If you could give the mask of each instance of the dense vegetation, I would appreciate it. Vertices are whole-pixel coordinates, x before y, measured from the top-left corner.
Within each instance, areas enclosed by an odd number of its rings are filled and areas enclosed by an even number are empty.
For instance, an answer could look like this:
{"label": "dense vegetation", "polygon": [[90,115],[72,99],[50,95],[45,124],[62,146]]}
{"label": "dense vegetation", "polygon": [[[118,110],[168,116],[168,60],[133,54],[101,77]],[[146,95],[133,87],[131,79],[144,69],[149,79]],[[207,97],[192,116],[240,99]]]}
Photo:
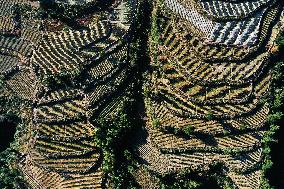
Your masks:
{"label": "dense vegetation", "polygon": [[0,187],[4,189],[12,189],[10,188],[20,189],[25,188],[23,178],[19,172],[17,168],[17,161],[19,154],[19,150],[17,142],[17,138],[19,137],[19,132],[23,129],[21,123],[20,125],[21,120],[19,117],[20,99],[16,98],[6,97],[1,97],[0,100],[1,107],[0,122],[0,181]]}
{"label": "dense vegetation", "polygon": [[283,58],[284,43],[283,39],[284,33],[281,33],[278,37],[276,43],[278,51],[277,52],[275,58],[274,76],[273,81],[274,82],[272,102],[271,103],[273,110],[268,122],[271,126],[270,140],[267,141],[273,141],[273,143],[267,143],[266,150],[269,155],[267,156],[271,158],[266,168],[266,178],[268,178],[270,184],[276,188],[280,188],[284,184],[282,178],[284,177],[282,160],[283,154],[282,148],[283,144],[282,136],[283,132],[283,121],[284,101],[283,81],[284,77],[283,73],[284,69],[283,64],[284,56]]}

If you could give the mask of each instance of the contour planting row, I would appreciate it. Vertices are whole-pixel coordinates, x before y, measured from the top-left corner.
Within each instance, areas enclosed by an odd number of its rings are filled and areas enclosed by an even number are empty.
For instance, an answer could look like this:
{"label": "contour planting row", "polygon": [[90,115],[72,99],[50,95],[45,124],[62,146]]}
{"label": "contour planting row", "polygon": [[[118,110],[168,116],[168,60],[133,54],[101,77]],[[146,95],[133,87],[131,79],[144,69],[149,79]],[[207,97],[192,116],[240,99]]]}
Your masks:
{"label": "contour planting row", "polygon": [[276,1],[270,0],[259,0],[247,1],[243,1],[237,2],[239,1],[232,2],[228,2],[219,0],[207,1],[199,0],[195,0],[195,1],[198,5],[202,7],[202,10],[208,14],[208,16],[211,16],[217,19],[229,19],[227,18],[234,19],[239,19],[250,15],[255,11],[264,6],[267,6],[268,3],[272,3]]}
{"label": "contour planting row", "polygon": [[116,52],[117,48],[118,50],[119,48],[123,42],[123,40],[119,33],[116,33],[116,30],[112,27],[108,26],[111,28],[107,28],[108,33],[105,34],[107,34],[103,39],[99,40],[98,40],[94,43],[92,43],[81,48],[80,49],[81,52],[92,61],[89,63],[92,64],[96,62],[96,60],[99,60],[107,58],[107,56],[112,54],[112,52]]}
{"label": "contour planting row", "polygon": [[36,47],[40,42],[42,38],[42,34],[39,30],[33,29],[27,29],[23,28],[25,29],[21,29],[21,38],[23,38],[27,40],[28,41],[33,44],[34,47]]}
{"label": "contour planting row", "polygon": [[16,95],[23,98],[23,99],[27,99],[31,100],[35,98],[35,94],[36,84],[35,76],[30,70],[24,69],[19,72],[15,73],[12,77],[8,78],[6,82],[6,87],[12,90],[14,94],[15,95]]}
{"label": "contour planting row", "polygon": [[13,17],[11,16],[0,16],[0,34],[8,34],[14,31],[15,25],[13,19]]}
{"label": "contour planting row", "polygon": [[[217,82],[219,81],[224,82],[223,80],[230,82],[246,82],[255,78],[264,69],[267,64],[268,56],[267,52],[259,55],[254,59],[247,61],[243,63],[208,63],[202,60],[196,55],[194,50],[187,47],[188,45],[185,38],[180,36],[173,30],[171,35],[166,38],[162,38],[163,46],[159,46],[163,53],[160,53],[161,59],[164,57],[167,57],[167,62],[169,62],[164,65],[167,66],[171,64],[176,68],[180,70],[190,78],[203,82],[208,81]],[[164,37],[167,35],[163,34]]]}
{"label": "contour planting row", "polygon": [[243,60],[248,57],[253,53],[259,50],[259,47],[261,47],[263,42],[266,38],[271,26],[274,22],[274,20],[278,17],[280,10],[281,10],[279,6],[275,6],[263,16],[261,27],[261,30],[259,34],[259,40],[255,45],[250,48],[247,46],[232,45],[228,45],[220,43],[214,43],[210,42],[206,39],[204,39],[197,37],[193,34],[186,30],[185,23],[180,19],[176,19],[174,23],[170,22],[168,23],[172,25],[174,24],[173,29],[174,27],[176,32],[182,34],[174,34],[173,32],[169,32],[172,30],[171,27],[166,27],[165,33],[163,32],[163,36],[168,36],[169,34],[170,39],[176,37],[176,35],[181,36],[187,36],[184,39],[185,43],[193,49],[196,55],[204,60],[209,61],[215,61],[235,60],[239,61]]}
{"label": "contour planting row", "polygon": [[0,55],[0,73],[4,75],[14,68],[15,68],[18,63],[18,59],[12,56],[4,55]]}
{"label": "contour planting row", "polygon": [[180,171],[184,169],[190,168],[192,170],[198,171],[207,170],[209,165],[213,164],[217,162],[220,162],[226,165],[230,171],[245,173],[256,169],[262,157],[262,150],[258,148],[251,152],[246,152],[246,154],[227,154],[215,152],[203,152],[193,151],[185,153],[181,152],[180,153],[176,153],[161,151],[152,144],[152,139],[146,143],[139,146],[139,152],[140,156],[144,158],[149,164],[148,168],[153,171],[160,173],[167,173]]}
{"label": "contour planting row", "polygon": [[[199,49],[197,50],[203,58],[217,59],[220,58],[226,59],[245,58],[240,54],[248,55],[259,48],[259,44],[267,37],[267,32],[269,32],[269,28],[279,13],[279,6],[275,5],[272,8],[265,12],[266,9],[262,9],[259,14],[259,18],[256,17],[250,18],[237,24],[239,22],[233,21],[216,23],[212,21],[207,20],[200,15],[201,18],[194,20],[200,24],[195,27],[201,27],[201,29],[204,24],[204,30],[212,36],[211,42],[205,45],[201,45],[197,46],[192,43],[192,45]],[[255,46],[248,51],[245,48],[241,53],[239,48],[235,48],[227,49],[223,44],[228,44],[241,45],[244,47],[247,45],[252,45],[256,42],[259,42],[254,45]],[[175,11],[180,11],[180,14],[185,14],[185,8],[180,8],[181,10],[178,9],[178,3],[175,4],[171,1],[167,1],[165,6],[168,6]],[[211,47],[211,50],[209,47],[214,40],[215,36],[221,39],[215,39],[216,43],[222,48],[215,47]],[[191,16],[187,16],[188,20],[187,21],[191,20],[199,14],[194,14],[194,8]],[[232,34],[240,31],[244,31],[241,34],[237,35]],[[229,36],[237,36],[235,40]],[[227,33],[233,35],[226,35],[226,29],[228,26]],[[181,21],[182,25],[184,25],[184,21]],[[259,38],[259,41],[256,40]],[[171,7],[174,6],[175,8]],[[260,30],[260,32],[257,31]]]}
{"label": "contour planting row", "polygon": [[[80,31],[76,31],[68,30],[70,31],[65,31],[58,33],[50,33],[47,35],[45,40],[43,40],[36,51],[33,56],[32,61],[36,63],[35,66],[40,66],[40,73],[46,74],[47,73],[51,73],[55,74],[62,69],[71,70],[84,63],[85,59],[80,52],[80,48],[82,48],[88,45],[95,43],[95,41],[104,37],[107,35],[103,30]],[[108,27],[107,24],[103,25],[97,25],[103,27]]]}
{"label": "contour planting row", "polygon": [[211,87],[205,86],[196,86],[196,90],[192,90],[192,88],[182,88],[187,90],[181,90],[171,85],[173,83],[167,84],[162,83],[164,84],[159,83],[157,87],[157,89],[164,93],[175,93],[182,96],[186,99],[198,104],[220,104],[224,103],[233,104],[240,104],[246,102],[250,99],[254,97],[254,93],[253,86],[254,85],[250,84],[240,87],[235,87],[228,85],[215,86]]}
{"label": "contour planting row", "polygon": [[255,45],[258,41],[258,40],[259,35],[258,34],[261,29],[262,18],[266,10],[265,8],[257,13],[257,15],[242,21],[236,21],[224,22],[217,25],[215,27],[209,39],[211,41],[215,43],[246,46],[245,45],[251,46]]}
{"label": "contour planting row", "polygon": [[177,55],[174,57],[164,54],[164,56],[169,57],[173,57],[167,59],[163,66],[164,70],[170,72],[175,70],[181,73],[186,76],[187,80],[189,80],[195,83],[206,84],[230,83],[236,85],[245,83],[249,83],[254,81],[264,72],[267,67],[268,59],[267,53],[261,55],[252,60],[248,63],[220,63],[212,64],[204,62],[194,57],[193,53],[189,52],[188,56],[181,56]]}
{"label": "contour planting row", "polygon": [[86,112],[86,102],[82,100],[72,99],[73,100],[68,100],[54,104],[50,105],[43,105],[35,109],[35,118],[36,122],[42,122],[44,123],[48,122],[64,120],[72,120],[84,116],[84,112]]}
{"label": "contour planting row", "polygon": [[[113,117],[117,115],[119,111],[120,112],[123,111],[123,107],[124,108],[126,103],[129,102],[130,99],[128,97],[122,96],[127,94],[123,93],[123,95],[116,97],[112,98],[114,99],[110,101],[106,104],[104,104],[104,106],[99,107],[100,112],[95,111],[95,114],[97,117],[103,119]],[[126,91],[128,90],[130,89],[126,89]],[[93,111],[94,113],[94,110],[92,110]]]}
{"label": "contour planting row", "polygon": [[194,167],[196,169],[202,169],[202,167],[205,167],[213,164],[217,162],[224,163],[224,164],[230,171],[243,172],[252,169],[258,165],[261,160],[261,154],[262,156],[261,150],[259,150],[254,152],[248,153],[245,156],[241,155],[230,155],[214,153],[203,153],[197,152],[185,154],[168,154],[167,156],[171,162],[169,166],[170,166],[170,169],[182,169]]}
{"label": "contour planting row", "polygon": [[103,78],[106,79],[101,82],[99,81],[98,83],[94,82],[95,85],[90,85],[90,90],[87,94],[87,98],[91,107],[94,107],[99,106],[102,104],[104,104],[110,100],[123,92],[122,90],[126,90],[124,89],[127,88],[128,80],[127,82],[128,74],[126,69],[122,69],[120,70],[119,70],[115,73],[111,75],[113,77]]}
{"label": "contour planting row", "polygon": [[82,99],[84,96],[83,92],[81,90],[73,89],[66,90],[60,89],[56,90],[54,90],[46,91],[41,99],[39,100],[38,105],[45,104],[54,103],[58,101],[67,101],[73,99]]}
{"label": "contour planting row", "polygon": [[228,103],[231,104],[240,104],[251,100],[252,97],[257,98],[262,96],[266,94],[268,89],[270,85],[270,74],[262,74],[260,78],[254,82],[240,85],[235,85],[231,83],[227,84],[217,84],[211,83],[211,85],[201,85],[195,84],[189,79],[181,73],[174,72],[171,67],[170,70],[166,70],[166,73],[163,74],[162,78],[157,79],[157,83],[155,85],[160,91],[162,93],[174,93],[181,96],[182,98],[186,99],[195,103],[212,104]]}
{"label": "contour planting row", "polygon": [[147,141],[141,141],[141,143],[139,146],[137,151],[138,151],[140,157],[141,157],[148,163],[147,168],[153,170],[158,173],[166,173],[168,172],[170,167],[168,166],[169,164],[167,157],[164,156],[166,155],[161,154],[161,153],[147,138]]}
{"label": "contour planting row", "polygon": [[86,173],[98,163],[100,155],[98,152],[94,153],[85,154],[78,156],[69,156],[57,157],[53,158],[53,157],[46,158],[35,152],[34,152],[32,153],[31,153],[33,160],[34,164],[47,170],[62,173]]}
{"label": "contour planting row", "polygon": [[21,165],[25,165],[22,167],[22,171],[28,181],[29,185],[33,188],[38,188],[43,189],[47,187],[48,187],[52,189],[58,188],[67,189],[79,188],[77,189],[90,188],[101,188],[103,172],[100,168],[94,173],[84,173],[80,174],[68,173],[70,174],[65,173],[64,176],[60,175],[56,172],[52,172],[48,169],[36,166],[35,164],[28,160],[23,164],[19,164]]}
{"label": "contour planting row", "polygon": [[37,130],[40,136],[44,136],[52,138],[59,140],[64,140],[68,141],[69,140],[85,138],[92,137],[94,134],[95,127],[91,124],[86,123],[82,122],[74,122],[70,123],[66,123],[48,124],[38,124],[37,126]]}
{"label": "contour planting row", "polygon": [[[210,31],[210,36],[209,38],[210,42],[222,44],[239,45],[246,46],[244,45],[249,45],[249,46],[253,45],[257,42],[259,30],[260,30],[262,19],[264,13],[267,9],[262,8],[258,11],[251,17],[245,18],[245,20],[231,20],[226,22],[226,17],[222,18],[225,19],[217,23],[213,22],[214,26],[211,32]],[[220,14],[224,13],[222,11],[218,10]],[[200,11],[204,11],[204,9]]]}
{"label": "contour planting row", "polygon": [[92,61],[88,67],[87,73],[90,79],[95,81],[97,80],[104,79],[112,77],[121,70],[121,68],[126,66],[126,62],[128,59],[128,54],[126,45],[118,45],[114,44],[107,47],[113,49],[105,51],[109,54],[103,55],[105,59]]}
{"label": "contour planting row", "polygon": [[26,40],[14,37],[6,37],[0,36],[0,48],[6,49],[13,53],[14,56],[18,55],[18,53],[22,55],[23,56],[27,57],[31,55],[32,48],[33,48],[31,44],[27,41]]}
{"label": "contour planting row", "polygon": [[[174,115],[176,115],[200,118],[205,118],[209,115],[212,115],[213,118],[222,119],[227,118],[225,119],[232,118],[238,118],[242,116],[248,115],[257,109],[260,105],[261,99],[251,100],[243,104],[225,104],[227,103],[208,105],[201,105],[188,100],[180,95],[173,93],[164,93],[163,91],[159,91],[158,94],[160,100],[155,100],[158,104],[162,104],[168,108]],[[158,102],[162,100],[164,102]]]}
{"label": "contour planting row", "polygon": [[[223,92],[213,86],[206,88],[203,94],[205,93],[205,98],[201,99],[198,91],[195,92],[193,96],[189,96],[183,91],[174,88],[167,84],[162,83],[153,85],[153,87],[158,87],[158,94],[160,94],[158,98],[164,99],[169,104],[173,103],[173,106],[182,108],[193,114],[198,114],[203,112],[203,114],[210,114],[210,110],[212,114],[219,114],[218,112],[226,113],[226,114],[230,115],[230,111],[233,115],[236,110],[240,113],[245,114],[250,109],[254,109],[257,105],[260,100],[260,98],[268,94],[270,83],[271,74],[267,73],[260,78],[257,82],[247,86],[248,94],[252,93],[255,98],[253,101],[249,98],[244,98],[244,101],[240,100],[241,99],[237,100],[238,98],[237,94],[242,93],[246,88],[243,86],[239,88],[235,87],[230,87],[225,93],[225,97],[227,97],[227,100],[219,100],[216,98],[217,94]],[[203,100],[205,103],[208,99],[213,102],[209,104],[198,104],[198,102]],[[202,91],[199,86],[198,90]],[[235,103],[235,107],[231,106]],[[166,89],[164,85],[168,86]],[[244,107],[251,107],[248,109]],[[212,103],[215,101],[216,104]],[[233,109],[228,109],[230,107]]]}
{"label": "contour planting row", "polygon": [[156,128],[149,128],[149,136],[155,145],[161,150],[165,152],[175,152],[177,153],[195,151],[212,151],[223,152],[230,151],[228,152],[239,151],[250,151],[256,148],[256,147],[260,147],[260,141],[265,132],[261,131],[253,132],[248,132],[245,134],[233,134],[225,136],[220,137],[216,137],[208,135],[201,136],[192,134],[190,137],[176,136],[176,134],[168,134],[163,132]]}
{"label": "contour planting row", "polygon": [[32,188],[36,188],[43,189],[47,187],[54,188],[61,186],[61,181],[62,183],[63,179],[59,174],[55,173],[51,173],[47,171],[42,168],[35,166],[30,160],[28,156],[26,161],[19,164],[21,167],[21,171],[27,180],[29,184]]}
{"label": "contour planting row", "polygon": [[35,140],[34,147],[42,156],[49,157],[59,157],[64,156],[62,157],[69,156],[77,156],[94,151],[95,149],[96,151],[96,145],[92,140],[90,137],[87,141],[87,139],[82,139],[70,141],[63,141],[50,137],[49,138],[41,136],[38,136]]}
{"label": "contour planting row", "polygon": [[153,103],[153,114],[154,118],[158,120],[159,124],[159,128],[165,131],[172,132],[177,132],[186,130],[189,126],[192,129],[193,133],[200,133],[204,134],[217,135],[234,132],[242,132],[248,130],[256,130],[261,129],[265,126],[266,120],[266,116],[267,118],[269,112],[269,108],[267,103],[260,107],[250,114],[241,118],[224,120],[222,121],[218,120],[202,119],[198,119],[182,117],[172,114],[165,106],[157,104],[158,103]]}
{"label": "contour planting row", "polygon": [[190,168],[191,170],[195,170],[199,171],[206,170],[210,164],[214,164],[217,161],[225,163],[226,161],[226,165],[230,165],[230,171],[236,171],[241,172],[248,171],[255,168],[260,160],[261,151],[257,150],[254,152],[250,153],[246,156],[238,155],[227,155],[215,153],[205,153],[199,152],[182,154],[163,154],[150,143],[148,143],[139,147],[139,153],[149,164],[148,168],[156,172],[161,173],[166,173],[180,171],[186,168]]}
{"label": "contour planting row", "polygon": [[236,185],[237,187],[245,189],[258,188],[260,185],[261,179],[263,174],[261,170],[254,170],[244,174],[238,174],[234,172],[229,172],[228,175]]}
{"label": "contour planting row", "polygon": [[64,3],[72,5],[82,5],[88,3],[95,2],[95,0],[55,0],[56,3]]}
{"label": "contour planting row", "polygon": [[69,174],[68,177],[70,177],[61,183],[63,189],[72,189],[74,188],[79,189],[83,189],[90,188],[88,189],[102,188],[103,180],[103,172],[100,167],[99,169],[95,170],[97,171],[93,173],[79,174]]}
{"label": "contour planting row", "polygon": [[30,2],[27,0],[0,0],[0,16],[9,16],[13,15],[15,10],[16,6],[18,6],[22,4],[26,4]]}

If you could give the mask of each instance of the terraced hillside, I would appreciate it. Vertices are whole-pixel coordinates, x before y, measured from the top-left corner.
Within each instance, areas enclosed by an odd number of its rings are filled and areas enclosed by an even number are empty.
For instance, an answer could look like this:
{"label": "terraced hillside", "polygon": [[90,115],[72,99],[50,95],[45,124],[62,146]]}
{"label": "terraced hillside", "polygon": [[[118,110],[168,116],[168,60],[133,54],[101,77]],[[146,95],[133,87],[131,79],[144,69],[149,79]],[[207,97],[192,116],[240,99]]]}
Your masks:
{"label": "terraced hillside", "polygon": [[[284,91],[276,86],[275,78],[280,77],[276,71],[282,64],[276,64],[275,55],[279,47],[276,41],[284,31],[284,3],[280,0],[110,0],[55,0],[51,1],[39,0],[0,0],[0,125],[4,116],[15,112],[19,118],[15,140],[11,146],[13,153],[17,154],[7,167],[17,169],[23,179],[23,184],[13,184],[14,188],[48,189],[111,188],[198,188],[199,184],[194,179],[207,181],[207,178],[214,178],[216,182],[207,186],[215,188],[214,184],[224,188],[252,189],[267,188],[266,172],[271,165],[269,157],[270,150],[269,145],[276,130],[275,121],[283,115],[274,109],[283,105]],[[0,185],[8,180],[4,178],[0,167]],[[140,93],[144,90],[143,102],[139,104]],[[151,16],[151,28],[147,28],[147,20]],[[149,15],[140,10],[149,10],[153,13]],[[0,166],[3,160],[0,151]]]}
{"label": "terraced hillside", "polygon": [[141,144],[138,150],[146,168],[155,175],[162,175],[190,170],[194,172],[204,174],[214,165],[220,163],[223,167],[223,174],[236,188],[261,188],[263,184],[263,165],[265,161],[264,141],[269,131],[267,120],[268,116],[271,112],[269,102],[265,100],[270,96],[273,63],[272,56],[275,46],[275,39],[283,29],[283,2],[271,0],[240,1],[174,0],[161,0],[153,2],[151,37],[151,64],[152,70],[145,79],[145,100],[147,115],[146,129],[147,133],[147,142]]}
{"label": "terraced hillside", "polygon": [[[94,137],[99,126],[98,119],[110,119],[124,107],[129,97],[128,92],[132,89],[133,78],[130,77],[133,64],[131,56],[132,50],[131,42],[133,38],[132,32],[135,21],[138,3],[134,1],[121,0],[115,1],[69,1],[43,2],[23,0],[19,1],[2,0],[1,5],[1,34],[0,38],[1,54],[1,73],[3,80],[1,95],[14,95],[28,102],[29,107],[21,112],[25,126],[25,131],[20,142],[21,148],[21,156],[18,161],[19,168],[25,179],[29,188],[102,188],[105,184],[104,172],[102,166],[104,154],[95,142]],[[55,12],[59,10],[63,12]]]}

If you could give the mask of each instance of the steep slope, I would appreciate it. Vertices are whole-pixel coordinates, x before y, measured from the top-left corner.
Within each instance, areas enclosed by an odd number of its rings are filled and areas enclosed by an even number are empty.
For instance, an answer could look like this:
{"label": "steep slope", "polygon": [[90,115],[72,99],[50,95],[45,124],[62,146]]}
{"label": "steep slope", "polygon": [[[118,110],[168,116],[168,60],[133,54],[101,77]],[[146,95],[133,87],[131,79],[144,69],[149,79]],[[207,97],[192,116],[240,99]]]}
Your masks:
{"label": "steep slope", "polygon": [[50,2],[50,6],[70,8],[87,9],[86,3],[97,8],[76,17],[66,19],[66,14],[55,14],[48,9],[49,4],[43,4],[38,2],[22,1],[1,1],[2,12],[1,31],[1,73],[3,77],[3,91],[9,95],[13,94],[29,102],[30,113],[25,120],[25,127],[26,131],[22,145],[24,150],[20,152],[19,167],[25,178],[30,188],[102,188],[105,184],[102,163],[104,156],[101,149],[97,145],[94,139],[97,129],[96,120],[110,118],[121,110],[122,106],[128,99],[127,92],[131,89],[133,80],[130,76],[132,65],[131,51],[132,30],[135,22],[137,2],[120,0],[113,2],[81,1],[62,1]]}
{"label": "steep slope", "polygon": [[138,151],[147,168],[158,175],[181,172],[188,169],[196,172],[205,174],[211,166],[219,162],[224,166],[223,172],[237,188],[260,188],[263,173],[261,167],[264,158],[262,141],[268,128],[266,123],[270,108],[269,104],[263,100],[268,97],[271,87],[271,83],[273,63],[271,49],[278,34],[283,28],[283,4],[278,1],[196,1],[166,0],[154,2],[152,21],[152,38],[151,43],[153,71],[149,73],[145,82],[145,101],[147,113],[147,143],[141,144]]}

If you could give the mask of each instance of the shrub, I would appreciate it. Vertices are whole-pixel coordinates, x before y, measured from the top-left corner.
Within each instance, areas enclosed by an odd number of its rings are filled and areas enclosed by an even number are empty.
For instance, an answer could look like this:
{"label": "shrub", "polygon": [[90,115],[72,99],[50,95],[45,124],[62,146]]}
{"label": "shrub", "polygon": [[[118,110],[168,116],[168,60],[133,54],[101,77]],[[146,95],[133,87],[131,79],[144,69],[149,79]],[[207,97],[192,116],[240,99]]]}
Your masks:
{"label": "shrub", "polygon": [[267,120],[269,124],[274,124],[278,122],[282,118],[283,114],[282,112],[275,112],[275,113],[268,115]]}
{"label": "shrub", "polygon": [[195,129],[192,125],[189,125],[184,128],[184,133],[189,136],[192,135]]}
{"label": "shrub", "polygon": [[207,114],[206,117],[206,118],[208,121],[213,120],[213,112],[212,114],[211,112]]}
{"label": "shrub", "polygon": [[65,89],[71,86],[76,86],[76,79],[79,75],[79,70],[75,70],[69,71],[64,69],[59,72],[60,73],[55,74],[51,74],[44,78],[43,79],[43,83],[48,87],[52,89],[58,89],[65,88]]}
{"label": "shrub", "polygon": [[241,124],[240,126],[240,130],[242,130],[242,131],[246,129],[248,126],[245,124]]}
{"label": "shrub", "polygon": [[152,122],[153,127],[155,128],[159,128],[161,124],[159,119],[158,118],[154,118]]}
{"label": "shrub", "polygon": [[118,113],[118,114],[110,118],[103,118],[98,120],[97,122],[98,127],[96,131],[95,132],[95,136],[94,140],[95,140],[97,146],[101,148],[103,153],[103,170],[108,174],[113,174],[115,163],[115,156],[118,144],[119,144],[120,140],[124,133],[130,126],[130,124],[125,113],[121,112]]}
{"label": "shrub", "polygon": [[3,189],[25,189],[24,180],[20,173],[19,172],[16,168],[15,163],[17,157],[16,156],[16,152],[10,148],[0,153],[0,188]]}

